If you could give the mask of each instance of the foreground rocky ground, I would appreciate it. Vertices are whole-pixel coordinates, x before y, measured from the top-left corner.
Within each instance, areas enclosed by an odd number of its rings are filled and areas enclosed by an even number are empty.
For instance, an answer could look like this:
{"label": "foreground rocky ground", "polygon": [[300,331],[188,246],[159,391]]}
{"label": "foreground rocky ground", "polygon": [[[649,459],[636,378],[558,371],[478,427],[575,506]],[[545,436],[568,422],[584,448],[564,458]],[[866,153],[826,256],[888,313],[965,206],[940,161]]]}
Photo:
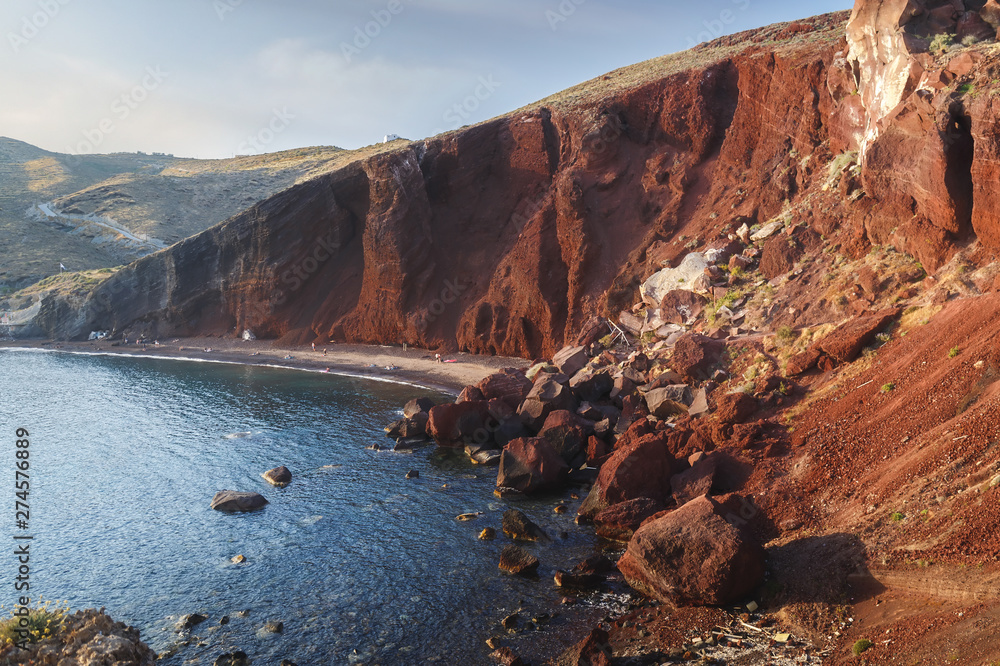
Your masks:
{"label": "foreground rocky ground", "polygon": [[[525,495],[563,493],[583,529],[593,529],[610,551],[625,550],[613,567],[584,562],[575,570],[557,573],[555,584],[568,590],[597,589],[614,569],[650,604],[600,627],[557,663],[645,663],[708,658],[727,663],[841,663],[863,658],[877,664],[951,656],[954,663],[986,663],[1000,656],[990,637],[1000,615],[998,545],[990,535],[1000,513],[1000,452],[990,437],[996,405],[996,315],[1000,294],[977,292],[992,267],[942,279],[889,277],[880,287],[853,297],[859,313],[840,322],[763,334],[742,328],[742,321],[759,317],[770,283],[760,269],[772,236],[738,230],[684,260],[699,269],[679,279],[674,268],[650,276],[639,290],[644,299],[614,321],[591,319],[574,342],[549,359],[496,373],[465,389],[452,405],[413,400],[387,432],[405,451],[429,437],[440,447],[462,448],[475,463],[498,466],[497,495],[513,502]],[[528,529],[506,529],[507,546],[499,566],[515,574],[536,570]],[[908,260],[889,248],[870,258],[905,264]],[[499,663],[518,663],[500,639],[495,656]],[[977,248],[970,246],[957,257],[958,266]],[[580,483],[590,492],[573,501]]]}
{"label": "foreground rocky ground", "polygon": [[64,616],[60,627],[50,636],[28,644],[27,649],[21,649],[13,645],[0,646],[0,664],[33,664],[49,666],[65,666],[70,664],[81,666],[150,666],[155,663],[156,655],[140,639],[138,630],[112,619],[101,610],[91,609]]}

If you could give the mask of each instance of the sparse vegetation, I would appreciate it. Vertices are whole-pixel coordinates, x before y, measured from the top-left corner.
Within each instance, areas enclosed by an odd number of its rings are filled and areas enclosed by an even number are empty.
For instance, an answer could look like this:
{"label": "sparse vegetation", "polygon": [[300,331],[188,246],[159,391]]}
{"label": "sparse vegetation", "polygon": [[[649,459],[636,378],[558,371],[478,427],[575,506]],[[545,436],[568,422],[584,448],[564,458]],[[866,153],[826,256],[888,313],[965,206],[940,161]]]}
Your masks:
{"label": "sparse vegetation", "polygon": [[68,610],[68,605],[44,601],[39,606],[28,609],[27,624],[23,624],[21,617],[15,616],[13,609],[9,617],[0,622],[0,639],[3,645],[10,645],[26,640],[30,643],[35,643],[56,633],[61,626]]}
{"label": "sparse vegetation", "polygon": [[880,389],[882,393],[886,393],[890,392],[895,389],[895,384],[891,382],[882,385],[881,389]]}
{"label": "sparse vegetation", "polygon": [[787,325],[779,328],[776,333],[776,338],[784,345],[790,344],[797,339],[798,335],[794,329]]}
{"label": "sparse vegetation", "polygon": [[905,515],[902,513],[897,511],[890,514],[890,520],[893,522],[901,522],[905,519]]}
{"label": "sparse vegetation", "polygon": [[967,35],[962,39],[961,44],[966,47],[972,46],[976,44],[980,41],[975,35]]}
{"label": "sparse vegetation", "polygon": [[954,358],[959,355],[960,351],[960,347],[956,346],[950,349],[948,353],[948,358]]}
{"label": "sparse vegetation", "polygon": [[856,656],[860,655],[873,646],[872,640],[863,639],[858,641],[853,645],[852,649],[852,653]]}
{"label": "sparse vegetation", "polygon": [[843,173],[848,169],[850,173],[855,174],[855,170],[859,168],[856,151],[848,151],[838,155],[832,159],[828,167],[827,178],[822,188],[825,192],[838,184]]}
{"label": "sparse vegetation", "polygon": [[954,38],[952,34],[943,33],[935,36],[931,41],[929,48],[930,54],[939,55],[945,53],[950,48],[954,42]]}

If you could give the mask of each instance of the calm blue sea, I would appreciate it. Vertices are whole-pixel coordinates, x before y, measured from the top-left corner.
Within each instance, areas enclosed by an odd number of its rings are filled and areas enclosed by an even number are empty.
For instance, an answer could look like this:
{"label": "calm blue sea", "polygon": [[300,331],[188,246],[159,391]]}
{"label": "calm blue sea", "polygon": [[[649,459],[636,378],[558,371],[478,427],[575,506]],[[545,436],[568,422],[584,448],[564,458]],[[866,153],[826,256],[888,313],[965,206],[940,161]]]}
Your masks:
{"label": "calm blue sea", "polygon": [[[346,664],[489,663],[485,639],[497,635],[527,657],[550,655],[580,636],[616,602],[611,595],[584,596],[578,606],[562,607],[551,573],[595,553],[596,540],[572,525],[572,513],[554,514],[557,497],[516,504],[555,538],[529,547],[542,561],[539,580],[512,579],[498,571],[497,562],[506,538],[484,543],[476,537],[485,526],[500,528],[501,513],[510,506],[492,495],[496,469],[475,468],[461,457],[447,457],[431,448],[408,454],[368,450],[370,443],[389,444],[382,431],[408,399],[429,393],[423,388],[330,375],[269,368],[6,349],[0,353],[0,503],[1,538],[31,533],[31,596],[68,601],[72,608],[105,607],[112,616],[135,626],[158,653],[179,647],[163,664],[211,663],[220,653],[241,648],[258,664]],[[30,522],[28,531],[15,528],[15,428],[30,431]],[[209,509],[210,498],[220,489],[257,491],[271,502],[263,511],[229,516]],[[497,623],[520,606],[526,616],[556,610],[558,616],[542,631],[508,637]],[[11,547],[0,548],[0,601],[11,608],[17,564]],[[180,615],[197,612],[209,616],[185,646],[173,627]],[[288,466],[295,478],[288,488],[273,489],[259,475],[278,464]],[[260,631],[269,620],[285,623],[281,635]],[[455,521],[458,514],[480,511],[486,514],[472,522]],[[404,479],[410,468],[421,473],[418,479]],[[247,557],[245,565],[232,564],[235,555]]]}

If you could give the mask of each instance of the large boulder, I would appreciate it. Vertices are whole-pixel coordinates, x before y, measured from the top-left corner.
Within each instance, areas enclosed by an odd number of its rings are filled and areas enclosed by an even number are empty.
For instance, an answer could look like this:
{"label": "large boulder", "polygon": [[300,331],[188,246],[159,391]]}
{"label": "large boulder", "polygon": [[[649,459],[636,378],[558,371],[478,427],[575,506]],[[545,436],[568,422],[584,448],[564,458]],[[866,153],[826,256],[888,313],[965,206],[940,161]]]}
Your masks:
{"label": "large boulder", "polygon": [[585,347],[579,346],[567,346],[556,353],[552,360],[553,365],[557,367],[559,371],[570,378],[586,366],[589,360]]}
{"label": "large boulder", "polygon": [[526,377],[525,373],[515,369],[508,368],[487,376],[476,385],[486,400],[491,401],[497,399],[501,400],[515,410],[527,396],[534,384]]}
{"label": "large boulder", "polygon": [[545,438],[568,465],[575,468],[585,461],[582,457],[586,444],[587,439],[593,431],[593,426],[591,422],[573,413],[563,410],[558,410],[550,413],[538,433],[538,437]]}
{"label": "large boulder", "polygon": [[846,363],[855,359],[864,347],[872,342],[879,331],[899,315],[899,310],[894,308],[869,315],[853,319],[839,327],[820,341],[817,346],[820,350],[840,363]]}
{"label": "large boulder", "polygon": [[666,419],[672,416],[686,414],[688,407],[693,401],[693,394],[689,385],[682,384],[666,386],[648,391],[645,395],[645,399],[649,413],[660,419]]}
{"label": "large boulder", "polygon": [[211,508],[215,510],[229,513],[244,512],[251,512],[262,508],[269,503],[262,495],[254,492],[245,492],[228,490],[224,490],[216,493],[211,502]]}
{"label": "large boulder", "polygon": [[569,468],[565,461],[545,438],[518,438],[505,446],[501,455],[497,481],[497,488],[510,488],[528,494],[540,491],[558,489],[563,483]]}
{"label": "large boulder", "polygon": [[606,398],[614,387],[615,380],[606,369],[598,369],[587,367],[574,374],[570,381],[570,387],[577,397],[582,401],[597,402]]}
{"label": "large boulder", "polygon": [[403,410],[403,416],[408,419],[413,417],[420,413],[427,413],[437,404],[429,398],[423,397],[413,399],[407,402]]}
{"label": "large boulder", "polygon": [[470,443],[485,443],[489,438],[489,432],[485,427],[489,419],[488,403],[484,401],[470,401],[459,403],[449,403],[435,406],[430,411],[426,429],[428,435],[434,439],[439,446],[453,448],[462,447]]}
{"label": "large boulder", "polygon": [[695,381],[708,378],[714,365],[720,361],[724,346],[721,342],[699,334],[689,333],[680,337],[675,344],[671,361],[671,368],[687,379]]}
{"label": "large boulder", "polygon": [[617,541],[627,542],[646,519],[664,510],[663,503],[645,497],[641,497],[613,505],[599,512],[593,518],[596,536]]}
{"label": "large boulder", "polygon": [[385,427],[386,436],[393,440],[425,437],[427,425],[429,417],[426,412],[417,412],[411,417],[401,419]]}
{"label": "large boulder", "polygon": [[674,459],[667,447],[668,432],[655,432],[640,437],[620,448],[602,466],[596,482],[579,510],[579,516],[590,518],[611,505],[640,497],[649,498],[664,504],[670,496],[670,478],[673,473]]}
{"label": "large boulder", "polygon": [[764,549],[748,532],[727,521],[725,508],[708,497],[700,497],[658,519],[648,522],[636,531],[617,567],[630,585],[639,592],[673,605],[723,605],[735,602],[748,594],[763,581],[765,568]]}
{"label": "large boulder", "polygon": [[659,306],[661,319],[666,323],[671,323],[681,325],[688,325],[694,322],[702,313],[707,303],[706,298],[689,290],[680,289],[667,292],[662,299]]}
{"label": "large boulder", "polygon": [[485,400],[485,397],[477,386],[466,386],[460,393],[454,403],[476,402]]}
{"label": "large boulder", "polygon": [[703,276],[708,264],[703,254],[697,253],[691,253],[686,256],[677,268],[665,268],[648,278],[640,287],[640,294],[644,302],[653,307],[659,307],[662,300],[667,293],[679,289],[689,289],[698,282],[698,278]]}
{"label": "large boulder", "polygon": [[543,376],[538,378],[518,410],[518,414],[525,425],[534,432],[540,430],[544,423],[546,418],[552,411],[561,410],[575,411],[579,403],[569,388],[552,376]]}

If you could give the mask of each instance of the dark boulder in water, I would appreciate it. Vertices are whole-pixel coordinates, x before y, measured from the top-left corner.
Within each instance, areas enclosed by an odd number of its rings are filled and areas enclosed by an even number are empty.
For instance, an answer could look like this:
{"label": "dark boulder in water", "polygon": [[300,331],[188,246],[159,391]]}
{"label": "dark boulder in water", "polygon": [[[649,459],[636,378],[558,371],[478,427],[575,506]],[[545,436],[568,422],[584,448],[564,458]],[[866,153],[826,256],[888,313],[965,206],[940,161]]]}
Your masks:
{"label": "dark boulder in water", "polygon": [[519,575],[531,575],[537,572],[537,569],[540,563],[538,558],[519,547],[514,545],[509,545],[504,547],[499,564],[499,568],[509,573]]}
{"label": "dark boulder in water", "polygon": [[233,513],[240,512],[250,512],[263,508],[268,502],[262,495],[252,492],[244,492],[228,490],[224,490],[216,493],[211,503],[211,508],[218,511]]}

